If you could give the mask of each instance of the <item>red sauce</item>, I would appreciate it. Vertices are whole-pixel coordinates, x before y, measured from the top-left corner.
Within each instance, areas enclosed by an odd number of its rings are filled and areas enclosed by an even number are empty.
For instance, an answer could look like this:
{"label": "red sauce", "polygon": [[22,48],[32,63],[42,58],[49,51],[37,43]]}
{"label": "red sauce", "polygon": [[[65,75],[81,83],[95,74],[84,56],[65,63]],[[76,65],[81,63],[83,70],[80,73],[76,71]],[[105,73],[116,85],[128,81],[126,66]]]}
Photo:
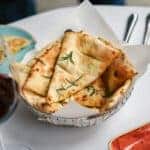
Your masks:
{"label": "red sauce", "polygon": [[139,128],[132,131],[121,136],[120,136],[112,141],[110,145],[110,149],[113,150],[150,150],[150,123],[147,124]]}

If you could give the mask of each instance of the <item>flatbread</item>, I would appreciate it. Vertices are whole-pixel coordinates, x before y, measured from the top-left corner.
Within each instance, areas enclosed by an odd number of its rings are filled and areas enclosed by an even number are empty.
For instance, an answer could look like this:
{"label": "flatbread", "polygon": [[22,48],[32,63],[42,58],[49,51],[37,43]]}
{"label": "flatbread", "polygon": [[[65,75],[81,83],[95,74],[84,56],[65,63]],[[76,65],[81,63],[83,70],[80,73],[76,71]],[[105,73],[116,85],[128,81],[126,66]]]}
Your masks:
{"label": "flatbread", "polygon": [[63,105],[60,103],[49,103],[49,101],[47,101],[46,97],[43,97],[36,94],[32,92],[27,90],[23,90],[24,99],[25,97],[29,104],[30,104],[37,109],[42,112],[49,113],[53,113],[57,111],[62,108]]}
{"label": "flatbread", "polygon": [[119,88],[109,97],[107,97],[107,101],[106,101],[105,105],[102,105],[104,106],[99,108],[99,109],[101,112],[105,112],[105,111],[109,110],[117,105],[122,99],[125,95],[126,93],[127,95],[127,92],[131,86],[132,82],[133,82],[132,79],[127,79],[129,80],[126,80],[124,84]]}
{"label": "flatbread", "polygon": [[[94,81],[104,72],[107,67],[111,63],[113,59],[119,55],[120,51],[112,47],[108,46],[105,47],[105,45],[103,42],[99,42],[99,40],[87,34],[80,32],[66,31],[62,43],[61,50],[56,66],[55,70],[50,86],[48,94],[48,97],[53,101],[61,101],[69,97],[73,94],[77,92],[85,87]],[[67,80],[71,81],[69,82],[74,82],[78,79],[78,84],[66,89],[62,91],[62,96],[58,95],[57,89],[59,89],[65,85]],[[68,72],[66,73],[60,73],[59,66],[58,68],[59,65],[62,69],[63,67],[63,72]],[[67,74],[71,77],[67,77],[67,75],[62,79],[62,74]]]}
{"label": "flatbread", "polygon": [[120,50],[112,45],[110,42],[110,44],[106,43],[107,42],[99,38],[93,37],[92,35],[88,35],[88,34],[83,32],[79,32],[78,34],[79,38],[77,39],[77,43],[79,51],[86,55],[94,58],[95,59],[99,60],[104,66],[104,68],[100,68],[103,70],[100,72],[104,73],[103,72],[107,66],[109,66],[116,57],[120,54]]}
{"label": "flatbread", "polygon": [[51,78],[54,71],[55,64],[60,51],[60,42],[55,42],[49,49],[49,47],[45,50],[43,54],[42,54],[38,57],[34,58],[36,59],[36,61],[33,65],[26,81],[23,88],[36,93],[42,96],[46,96],[47,94],[48,89]]}
{"label": "flatbread", "polygon": [[51,101],[48,101],[47,96],[41,96],[41,95],[34,92],[28,89],[24,88],[23,87],[29,74],[31,70],[31,66],[26,65],[18,63],[14,63],[11,67],[11,70],[13,77],[17,82],[19,86],[19,90],[21,95],[26,102],[31,105],[38,110],[42,112],[49,113],[53,113],[57,111],[61,108],[62,108],[65,103],[51,103]]}
{"label": "flatbread", "polygon": [[98,79],[93,83],[80,91],[73,96],[74,101],[75,100],[80,104],[84,106],[90,107],[94,107],[99,108],[103,106],[106,102],[105,93],[105,88],[102,80],[101,79],[100,77],[99,79]]}
{"label": "flatbread", "polygon": [[[107,109],[115,105],[118,100],[118,97],[123,93],[117,92],[123,90],[125,86],[129,88],[130,83],[132,79],[137,73],[133,66],[132,65],[128,60],[126,55],[123,53],[121,53],[112,63],[107,69],[102,76],[93,83],[88,86],[89,87],[91,87],[91,91],[98,91],[96,92],[91,97],[88,93],[88,92],[87,88],[84,89],[75,94],[73,98],[79,103],[84,106],[92,107],[96,107],[100,109],[106,108],[107,106]],[[128,89],[126,88],[125,88],[126,90]]]}
{"label": "flatbread", "polygon": [[20,88],[22,88],[27,78],[31,68],[29,66],[19,63],[13,63],[10,68],[11,70],[11,74],[12,72],[13,77],[16,81],[18,84]]}
{"label": "flatbread", "polygon": [[53,73],[56,61],[59,54],[60,48],[60,41],[52,44],[50,44],[37,53],[35,57],[29,61],[25,66],[25,64],[15,63],[11,66],[11,71],[15,80],[19,83],[20,91],[22,97],[31,105],[35,108],[42,112],[51,113],[57,111],[61,108],[63,104],[59,103],[53,103],[47,99],[47,94],[48,86],[50,82],[51,77]]}
{"label": "flatbread", "polygon": [[135,69],[128,60],[126,55],[122,53],[118,58],[114,60],[114,61],[107,69],[102,76],[102,78],[106,87],[107,95],[111,95],[113,93],[124,84],[126,80],[131,79],[137,74],[137,73]]}

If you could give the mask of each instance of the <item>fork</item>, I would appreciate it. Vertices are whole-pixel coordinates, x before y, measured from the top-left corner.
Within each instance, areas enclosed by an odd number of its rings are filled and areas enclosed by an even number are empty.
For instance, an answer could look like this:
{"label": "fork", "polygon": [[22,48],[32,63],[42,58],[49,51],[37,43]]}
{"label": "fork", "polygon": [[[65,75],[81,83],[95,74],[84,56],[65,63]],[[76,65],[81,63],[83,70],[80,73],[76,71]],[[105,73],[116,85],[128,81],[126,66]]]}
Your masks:
{"label": "fork", "polygon": [[148,44],[150,36],[150,14],[148,14],[146,18],[145,30],[144,33],[143,40],[143,44]]}
{"label": "fork", "polygon": [[132,13],[128,18],[126,26],[125,33],[123,38],[123,42],[124,40],[127,44],[128,43],[130,39],[136,24],[138,20],[138,14],[136,13]]}

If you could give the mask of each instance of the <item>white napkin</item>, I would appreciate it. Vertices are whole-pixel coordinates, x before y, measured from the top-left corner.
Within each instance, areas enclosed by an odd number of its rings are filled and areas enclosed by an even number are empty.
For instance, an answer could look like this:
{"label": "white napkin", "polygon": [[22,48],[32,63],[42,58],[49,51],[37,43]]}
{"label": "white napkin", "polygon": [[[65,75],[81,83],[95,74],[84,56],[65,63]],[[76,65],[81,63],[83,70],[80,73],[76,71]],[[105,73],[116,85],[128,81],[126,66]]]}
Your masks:
{"label": "white napkin", "polygon": [[115,34],[109,26],[105,21],[103,17],[99,14],[95,7],[93,7],[93,5],[87,0],[85,0],[83,3],[82,2],[78,8],[77,12],[77,16],[79,21],[82,26],[81,30],[87,31],[87,32],[96,36],[99,36],[104,38],[114,43],[118,43],[120,41],[117,38]]}
{"label": "white napkin", "polygon": [[131,59],[131,61],[137,70],[138,72],[138,77],[140,77],[148,70],[150,61],[150,46],[146,45],[123,45],[122,48],[123,46],[123,50],[127,55],[129,59],[130,61]]}

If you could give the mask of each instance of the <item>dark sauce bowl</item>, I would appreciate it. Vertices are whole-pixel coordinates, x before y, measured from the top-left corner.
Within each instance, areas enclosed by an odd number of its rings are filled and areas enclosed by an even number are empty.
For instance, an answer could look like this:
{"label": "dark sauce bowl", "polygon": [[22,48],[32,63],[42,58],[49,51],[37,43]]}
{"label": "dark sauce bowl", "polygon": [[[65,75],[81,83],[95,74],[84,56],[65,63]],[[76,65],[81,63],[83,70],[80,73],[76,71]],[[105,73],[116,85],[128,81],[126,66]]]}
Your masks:
{"label": "dark sauce bowl", "polygon": [[0,123],[1,123],[7,120],[14,112],[16,108],[18,103],[17,96],[17,85],[15,81],[10,77],[9,76],[4,74],[0,74]]}

